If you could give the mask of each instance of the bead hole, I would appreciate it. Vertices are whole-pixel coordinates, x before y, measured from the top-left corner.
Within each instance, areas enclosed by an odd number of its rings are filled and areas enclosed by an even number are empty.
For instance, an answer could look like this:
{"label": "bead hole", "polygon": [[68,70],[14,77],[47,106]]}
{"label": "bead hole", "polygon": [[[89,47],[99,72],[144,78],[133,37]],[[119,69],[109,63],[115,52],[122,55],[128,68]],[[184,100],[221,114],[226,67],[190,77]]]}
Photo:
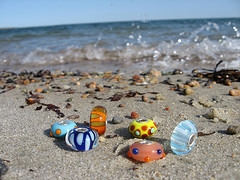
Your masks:
{"label": "bead hole", "polygon": [[65,121],[60,121],[59,124],[62,125],[68,125],[69,123],[70,122],[63,120]]}
{"label": "bead hole", "polygon": [[87,132],[89,130],[86,128],[76,128],[75,131],[80,132]]}
{"label": "bead hole", "polygon": [[142,123],[148,122],[148,120],[146,119],[138,119],[137,122]]}
{"label": "bead hole", "polygon": [[189,137],[188,144],[190,146],[192,146],[194,143],[196,139],[196,136],[197,135],[193,134]]}
{"label": "bead hole", "polygon": [[146,140],[144,141],[139,142],[140,144],[144,144],[149,145],[153,144],[153,141]]}

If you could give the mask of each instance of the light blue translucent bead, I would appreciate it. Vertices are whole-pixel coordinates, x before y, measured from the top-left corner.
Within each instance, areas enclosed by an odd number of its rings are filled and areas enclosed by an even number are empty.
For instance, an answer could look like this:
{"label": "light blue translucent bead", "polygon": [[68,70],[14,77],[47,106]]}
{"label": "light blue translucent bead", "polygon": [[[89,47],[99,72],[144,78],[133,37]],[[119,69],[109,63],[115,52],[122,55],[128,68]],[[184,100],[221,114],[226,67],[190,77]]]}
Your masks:
{"label": "light blue translucent bead", "polygon": [[188,154],[193,148],[196,142],[196,141],[198,134],[197,129],[195,125],[192,121],[188,120],[184,120],[177,125],[174,130],[171,137],[170,144],[172,150],[175,154],[180,155]]}
{"label": "light blue translucent bead", "polygon": [[77,127],[77,124],[74,122],[70,120],[64,120],[57,122],[52,125],[51,127],[50,136],[53,136],[59,138],[64,138],[67,132],[76,127]]}

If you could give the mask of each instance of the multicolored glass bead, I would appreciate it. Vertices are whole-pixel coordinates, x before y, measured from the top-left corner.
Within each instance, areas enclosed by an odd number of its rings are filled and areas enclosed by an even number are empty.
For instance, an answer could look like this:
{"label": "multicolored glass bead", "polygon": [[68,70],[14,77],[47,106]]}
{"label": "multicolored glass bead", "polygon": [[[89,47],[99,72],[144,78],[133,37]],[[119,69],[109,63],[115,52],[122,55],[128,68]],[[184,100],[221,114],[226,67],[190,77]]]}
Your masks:
{"label": "multicolored glass bead", "polygon": [[50,135],[50,136],[54,137],[52,136],[59,138],[64,138],[64,137],[68,131],[69,131],[74,128],[77,127],[77,124],[74,122],[70,120],[63,120],[55,123],[51,126]]}
{"label": "multicolored glass bead", "polygon": [[144,138],[142,139],[152,136],[157,130],[157,126],[155,122],[153,120],[149,119],[139,119],[132,121],[128,128],[129,131],[134,137],[139,138]]}
{"label": "multicolored glass bead", "polygon": [[98,145],[99,140],[99,136],[97,132],[88,127],[82,126],[84,127],[78,127],[71,130],[66,134],[65,139],[66,144],[74,150],[79,151],[86,151],[90,150],[94,148]]}
{"label": "multicolored glass bead", "polygon": [[130,147],[128,153],[128,157],[130,157],[138,161],[143,162],[148,162],[164,158],[165,157],[165,153],[163,147],[158,143],[153,141],[145,140],[144,141],[138,142],[133,143]]}
{"label": "multicolored glass bead", "polygon": [[90,128],[93,129],[97,131],[99,135],[103,135],[106,131],[107,121],[107,110],[103,107],[101,106],[97,106],[93,108],[90,115]]}
{"label": "multicolored glass bead", "polygon": [[184,120],[177,125],[174,130],[171,137],[170,144],[172,150],[175,154],[180,155],[188,154],[193,148],[195,145],[198,134],[197,129],[195,125],[192,121],[188,120]]}

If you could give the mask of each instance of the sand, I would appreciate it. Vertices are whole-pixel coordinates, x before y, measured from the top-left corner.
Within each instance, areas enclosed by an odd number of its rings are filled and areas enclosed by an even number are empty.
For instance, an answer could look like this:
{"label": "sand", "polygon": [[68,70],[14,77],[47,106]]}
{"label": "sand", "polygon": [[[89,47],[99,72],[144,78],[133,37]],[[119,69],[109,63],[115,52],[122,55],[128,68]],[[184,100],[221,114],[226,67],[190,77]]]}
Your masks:
{"label": "sand", "polygon": [[[240,134],[229,135],[226,131],[230,125],[240,126],[240,96],[229,96],[229,90],[240,86],[240,82],[234,82],[229,86],[221,84],[210,84],[210,86],[203,86],[208,79],[201,79],[199,86],[192,87],[193,94],[187,95],[173,88],[177,84],[183,84],[193,78],[191,74],[175,75],[165,75],[154,78],[153,84],[141,85],[131,85],[133,74],[122,74],[118,77],[113,78],[116,74],[111,74],[107,77],[105,72],[105,79],[102,75],[80,76],[63,76],[50,83],[44,82],[26,83],[26,85],[20,85],[12,84],[17,88],[4,92],[8,88],[1,89],[0,120],[0,151],[1,167],[5,164],[5,169],[1,176],[2,179],[117,179],[240,179],[240,138]],[[84,152],[77,152],[70,149],[63,139],[57,139],[49,136],[50,127],[54,122],[66,119],[69,115],[79,115],[78,119],[72,119],[79,125],[89,121],[91,109],[98,105],[104,106],[108,111],[107,122],[108,120],[107,131],[103,137],[117,135],[112,138],[106,138],[94,149]],[[142,117],[154,119],[158,125],[158,129],[155,135],[148,139],[161,143],[167,153],[165,158],[147,163],[137,162],[127,156],[129,145],[140,140],[133,137],[127,129],[132,120],[130,115],[133,110]],[[208,133],[216,132],[210,135],[199,136],[193,149],[188,155],[178,156],[171,151],[169,146],[171,133],[177,124],[186,118],[195,123],[199,132]],[[37,103],[27,106],[25,101],[28,90],[33,92],[38,88],[47,89],[55,86],[46,93],[37,93],[45,97],[39,102],[59,106],[65,117],[59,118],[57,113],[53,111],[46,111],[44,106],[40,111],[35,109],[41,105]],[[118,101],[109,101],[111,97],[118,92],[128,93],[130,91],[139,92],[135,97],[124,97]],[[87,87],[86,83],[94,82],[101,86],[105,85],[103,93]],[[221,111],[219,117],[210,120],[207,115],[214,108]],[[113,116],[120,116],[125,119],[121,124],[112,124]],[[92,91],[96,93],[85,98],[81,96],[87,91]],[[147,102],[142,101],[141,93],[146,93],[148,98]],[[65,90],[70,87],[75,91],[69,95]],[[70,108],[66,108],[68,98],[72,99]],[[172,85],[162,83],[170,77]],[[156,92],[164,98],[156,101]],[[6,83],[2,82],[1,87]],[[8,86],[13,85],[8,82]],[[124,107],[119,107],[120,103]]]}

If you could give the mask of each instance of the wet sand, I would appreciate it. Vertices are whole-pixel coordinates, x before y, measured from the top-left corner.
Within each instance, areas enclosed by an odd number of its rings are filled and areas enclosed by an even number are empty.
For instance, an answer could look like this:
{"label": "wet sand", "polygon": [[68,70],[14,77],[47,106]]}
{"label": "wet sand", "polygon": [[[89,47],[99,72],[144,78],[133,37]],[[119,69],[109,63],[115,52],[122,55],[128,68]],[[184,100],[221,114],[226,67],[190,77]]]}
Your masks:
{"label": "wet sand", "polygon": [[[240,150],[240,134],[229,135],[226,129],[231,125],[240,126],[240,96],[229,96],[229,90],[240,87],[240,82],[232,82],[230,86],[212,83],[204,87],[208,79],[197,78],[198,83],[191,87],[193,94],[186,95],[184,89],[178,88],[195,78],[191,74],[165,75],[159,76],[157,74],[145,76],[144,80],[148,83],[141,84],[141,80],[133,81],[133,75],[140,75],[140,73],[123,74],[119,73],[101,73],[70,75],[63,75],[51,78],[35,78],[38,82],[30,83],[26,81],[25,84],[7,82],[4,80],[12,78],[2,78],[0,94],[1,99],[0,110],[1,117],[0,122],[0,159],[6,167],[0,178],[5,179],[136,179],[240,179]],[[79,125],[89,122],[91,109],[98,105],[104,106],[108,113],[107,119],[108,123],[106,132],[96,148],[85,152],[77,152],[70,149],[63,139],[57,139],[49,136],[51,124],[76,114],[80,117],[73,120]],[[162,144],[166,153],[166,158],[147,163],[137,162],[127,156],[129,145],[140,140],[133,137],[127,129],[132,120],[130,115],[134,110],[141,117],[154,119],[158,126],[156,134],[148,139]],[[192,120],[196,125],[199,132],[211,135],[198,136],[194,149],[188,155],[180,156],[173,153],[169,147],[171,134],[176,125],[184,119]],[[40,109],[40,104],[36,103],[27,106],[25,99],[29,96],[29,92],[42,95],[41,103],[57,105],[64,117],[51,110],[46,110],[45,105]],[[123,97],[116,101],[111,101],[112,96],[119,92],[125,94],[135,92],[133,97]],[[116,116],[123,117],[123,122],[115,125],[111,120]],[[213,109],[218,110],[219,114],[213,120],[208,116]],[[95,81],[99,89],[95,87],[91,88],[85,85]],[[45,93],[38,93],[34,91],[38,88],[44,89]],[[147,95],[147,101],[142,101],[142,94]],[[162,97],[156,99],[157,93]]]}

